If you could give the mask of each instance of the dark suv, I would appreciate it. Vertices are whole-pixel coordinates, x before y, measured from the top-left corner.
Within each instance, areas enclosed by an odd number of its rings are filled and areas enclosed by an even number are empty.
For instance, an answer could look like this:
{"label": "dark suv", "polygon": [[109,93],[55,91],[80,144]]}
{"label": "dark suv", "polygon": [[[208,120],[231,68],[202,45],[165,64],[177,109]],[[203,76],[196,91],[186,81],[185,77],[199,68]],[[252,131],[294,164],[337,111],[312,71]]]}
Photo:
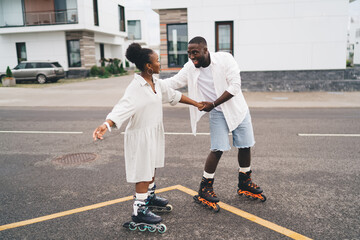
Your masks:
{"label": "dark suv", "polygon": [[[24,61],[19,64],[12,70],[13,76],[17,80],[23,81],[24,80],[35,80],[42,84],[46,82],[55,82],[61,78],[65,77],[64,69],[58,62],[50,61]],[[0,79],[5,76],[5,72],[0,74]]]}

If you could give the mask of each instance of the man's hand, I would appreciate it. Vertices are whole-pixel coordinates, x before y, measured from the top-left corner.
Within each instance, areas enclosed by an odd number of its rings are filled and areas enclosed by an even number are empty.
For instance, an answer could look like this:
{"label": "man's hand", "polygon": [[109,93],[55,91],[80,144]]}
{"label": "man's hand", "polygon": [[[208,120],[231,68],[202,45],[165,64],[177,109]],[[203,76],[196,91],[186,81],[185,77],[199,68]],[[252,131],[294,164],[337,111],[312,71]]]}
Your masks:
{"label": "man's hand", "polygon": [[107,130],[107,126],[104,124],[103,124],[99,126],[94,130],[93,134],[93,138],[95,142],[97,139],[101,139],[101,140],[103,139],[103,135],[105,134]]}
{"label": "man's hand", "polygon": [[214,108],[214,106],[212,102],[207,102],[204,101],[200,103],[204,105],[204,107],[200,110],[204,111],[209,112]]}

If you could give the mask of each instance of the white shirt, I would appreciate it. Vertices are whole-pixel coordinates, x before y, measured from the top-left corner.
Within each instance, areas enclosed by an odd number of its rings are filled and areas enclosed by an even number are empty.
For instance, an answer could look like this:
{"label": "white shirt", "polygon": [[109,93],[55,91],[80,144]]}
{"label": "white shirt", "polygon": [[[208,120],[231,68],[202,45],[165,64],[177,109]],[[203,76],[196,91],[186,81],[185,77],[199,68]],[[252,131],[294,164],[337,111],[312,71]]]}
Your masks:
{"label": "white shirt", "polygon": [[[241,91],[241,84],[240,71],[237,63],[231,54],[224,52],[218,52],[214,53],[210,53],[212,74],[213,77],[215,90],[217,98],[221,96],[226,91],[235,96],[234,97],[222,104],[221,107],[223,113],[230,131],[233,131],[243,121],[248,110],[248,106]],[[197,101],[202,101],[205,99],[198,86],[198,78],[200,74],[200,70],[194,66],[194,65],[190,59],[179,72],[174,76],[166,80],[166,83],[172,88],[176,89],[188,86],[188,91],[189,97]],[[196,127],[197,123],[206,112],[202,111],[203,112],[198,111],[197,108],[190,106],[190,118],[192,131],[195,136],[196,134]]]}
{"label": "white shirt", "polygon": [[163,123],[163,117],[162,102],[174,105],[180,101],[182,94],[172,89],[162,80],[154,79],[155,88],[156,94],[152,89],[145,79],[136,73],[134,79],[129,85],[125,91],[124,95],[107,116],[106,119],[113,121],[119,130],[123,122],[130,118],[125,131],[124,142],[124,149],[126,173],[127,181],[134,183],[144,181],[151,181],[155,172],[155,168],[159,168],[164,166],[164,159],[165,145]]}
{"label": "white shirt", "polygon": [[[205,68],[201,67],[200,68],[200,74],[198,78],[198,86],[200,91],[203,95],[205,101],[214,102],[217,98],[215,89],[214,85],[214,81],[212,76],[212,72],[211,65]],[[222,112],[221,107],[220,105],[215,108],[215,109]]]}

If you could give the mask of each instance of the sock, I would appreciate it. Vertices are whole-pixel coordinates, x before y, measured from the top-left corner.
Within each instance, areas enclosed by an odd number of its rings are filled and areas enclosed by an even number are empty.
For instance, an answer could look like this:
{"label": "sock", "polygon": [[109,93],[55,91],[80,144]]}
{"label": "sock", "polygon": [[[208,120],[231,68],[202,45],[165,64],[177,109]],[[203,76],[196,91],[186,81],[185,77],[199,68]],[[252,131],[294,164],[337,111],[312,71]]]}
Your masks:
{"label": "sock", "polygon": [[152,196],[155,192],[155,187],[154,189],[155,185],[155,182],[154,182],[150,184],[149,185],[148,190],[147,194],[148,192],[148,196]]}
{"label": "sock", "polygon": [[239,172],[241,172],[245,173],[250,171],[251,169],[250,165],[249,167],[241,167],[239,168]]}
{"label": "sock", "polygon": [[135,200],[133,204],[133,215],[137,216],[137,211],[139,207],[139,205],[145,205],[145,200],[147,199],[148,193],[136,193],[135,198]]}
{"label": "sock", "polygon": [[211,178],[209,179],[213,179],[215,174],[216,173],[208,173],[204,171],[203,176],[204,177],[208,179]]}

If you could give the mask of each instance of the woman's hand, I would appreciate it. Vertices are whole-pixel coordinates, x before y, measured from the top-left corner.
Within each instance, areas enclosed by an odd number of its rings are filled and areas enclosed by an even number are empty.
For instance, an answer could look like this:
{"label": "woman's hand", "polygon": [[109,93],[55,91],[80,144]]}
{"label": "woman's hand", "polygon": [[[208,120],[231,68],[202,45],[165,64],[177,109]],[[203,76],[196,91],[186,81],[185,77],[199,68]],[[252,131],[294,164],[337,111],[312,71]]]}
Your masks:
{"label": "woman's hand", "polygon": [[205,106],[206,105],[201,102],[199,102],[196,104],[196,106],[200,112],[201,111],[204,109]]}
{"label": "woman's hand", "polygon": [[214,110],[214,106],[212,102],[208,102],[204,101],[200,103],[204,105],[203,106],[201,110],[208,112],[210,112],[213,108]]}
{"label": "woman's hand", "polygon": [[103,124],[99,126],[94,130],[93,134],[93,138],[95,142],[97,139],[101,139],[102,141],[103,137],[103,136],[106,132],[108,130],[106,125],[104,124]]}

